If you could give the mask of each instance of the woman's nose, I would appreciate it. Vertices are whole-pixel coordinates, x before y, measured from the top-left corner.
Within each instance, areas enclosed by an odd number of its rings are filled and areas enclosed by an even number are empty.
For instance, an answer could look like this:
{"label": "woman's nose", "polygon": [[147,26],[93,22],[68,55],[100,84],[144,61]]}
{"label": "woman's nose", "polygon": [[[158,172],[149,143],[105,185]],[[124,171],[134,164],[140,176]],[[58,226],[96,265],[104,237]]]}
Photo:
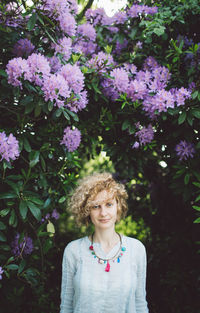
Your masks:
{"label": "woman's nose", "polygon": [[102,204],[100,211],[101,216],[105,216],[107,214],[106,207],[103,205]]}

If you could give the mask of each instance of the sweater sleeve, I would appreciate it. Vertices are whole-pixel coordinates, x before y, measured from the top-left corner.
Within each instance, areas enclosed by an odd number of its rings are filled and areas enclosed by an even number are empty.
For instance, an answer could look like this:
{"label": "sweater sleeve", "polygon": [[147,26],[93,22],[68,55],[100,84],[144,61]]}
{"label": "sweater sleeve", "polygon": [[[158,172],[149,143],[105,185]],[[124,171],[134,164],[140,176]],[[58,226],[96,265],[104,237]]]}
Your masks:
{"label": "sweater sleeve", "polygon": [[70,242],[65,249],[63,257],[62,268],[62,273],[61,294],[61,298],[60,313],[73,313],[73,298],[74,294],[73,281],[74,273],[75,275],[76,263],[75,256],[73,255],[71,247],[71,243]]}
{"label": "sweater sleeve", "polygon": [[137,279],[137,284],[135,298],[136,296],[136,313],[147,313],[149,312],[146,299],[146,268],[147,264],[146,257],[146,251],[144,245],[140,243],[139,249],[138,260]]}

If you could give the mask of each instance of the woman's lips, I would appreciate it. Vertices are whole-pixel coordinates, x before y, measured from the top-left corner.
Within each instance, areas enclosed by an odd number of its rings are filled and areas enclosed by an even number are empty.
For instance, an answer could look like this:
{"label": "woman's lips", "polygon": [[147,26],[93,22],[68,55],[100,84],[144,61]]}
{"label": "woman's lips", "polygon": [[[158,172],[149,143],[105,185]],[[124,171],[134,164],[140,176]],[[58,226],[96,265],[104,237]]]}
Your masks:
{"label": "woman's lips", "polygon": [[100,219],[99,221],[102,223],[106,223],[110,220],[108,219]]}

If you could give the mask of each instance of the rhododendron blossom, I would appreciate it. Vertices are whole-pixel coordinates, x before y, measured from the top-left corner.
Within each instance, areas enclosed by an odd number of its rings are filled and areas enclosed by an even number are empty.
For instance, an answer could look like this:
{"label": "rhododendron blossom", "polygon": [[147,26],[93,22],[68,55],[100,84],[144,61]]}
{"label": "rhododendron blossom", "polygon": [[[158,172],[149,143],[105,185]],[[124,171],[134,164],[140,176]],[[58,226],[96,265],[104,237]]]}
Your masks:
{"label": "rhododendron blossom", "polygon": [[19,143],[15,136],[14,137],[12,133],[8,136],[6,136],[5,132],[1,132],[0,135],[0,151],[1,161],[4,159],[9,162],[9,161],[14,160],[19,157]]}
{"label": "rhododendron blossom", "polygon": [[72,152],[76,150],[79,146],[81,141],[81,135],[80,131],[76,128],[72,129],[69,127],[67,127],[66,129],[65,127],[63,139],[61,142],[61,144],[65,145],[65,146],[69,152]]}

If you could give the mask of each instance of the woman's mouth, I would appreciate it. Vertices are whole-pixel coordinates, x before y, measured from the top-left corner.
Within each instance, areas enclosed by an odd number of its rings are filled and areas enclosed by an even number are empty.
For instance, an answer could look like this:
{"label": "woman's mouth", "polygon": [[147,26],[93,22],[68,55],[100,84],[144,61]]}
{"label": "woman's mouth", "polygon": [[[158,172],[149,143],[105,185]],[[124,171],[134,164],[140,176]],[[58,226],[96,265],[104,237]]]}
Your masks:
{"label": "woman's mouth", "polygon": [[110,220],[108,219],[100,219],[99,221],[102,223],[106,223]]}

